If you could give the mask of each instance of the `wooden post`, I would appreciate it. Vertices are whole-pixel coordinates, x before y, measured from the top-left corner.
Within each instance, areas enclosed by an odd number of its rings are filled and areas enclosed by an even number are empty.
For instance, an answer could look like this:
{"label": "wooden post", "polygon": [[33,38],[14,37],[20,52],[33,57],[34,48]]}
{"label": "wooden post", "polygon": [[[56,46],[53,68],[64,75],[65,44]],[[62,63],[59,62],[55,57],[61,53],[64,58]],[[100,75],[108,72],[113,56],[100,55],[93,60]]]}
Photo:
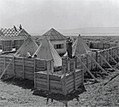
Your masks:
{"label": "wooden post", "polygon": [[106,61],[110,62],[110,59],[108,53],[109,50],[106,50],[106,53],[108,60]]}
{"label": "wooden post", "polygon": [[[51,60],[48,60],[47,63],[47,92],[48,90],[47,98],[47,102],[46,103],[48,104],[50,93],[50,74],[49,76],[50,70],[50,64]],[[52,98],[52,100],[53,100],[53,99]]]}
{"label": "wooden post", "polygon": [[75,57],[75,67],[77,70],[77,57]]}
{"label": "wooden post", "polygon": [[51,65],[51,73],[55,72],[54,71],[54,61],[53,60],[50,61],[51,63],[50,67]]}
{"label": "wooden post", "polygon": [[4,70],[6,66],[6,57],[4,55]]}
{"label": "wooden post", "polygon": [[15,70],[15,65],[14,60],[15,58],[14,55],[12,61],[13,59],[13,72],[16,77]]}
{"label": "wooden post", "polygon": [[61,78],[62,78],[61,82],[62,80],[62,86],[63,94],[66,95],[67,94],[66,87],[66,62],[65,64],[66,61],[63,61],[65,60],[68,60],[65,58],[63,58],[62,68],[63,66],[63,74]]}
{"label": "wooden post", "polygon": [[76,82],[75,78],[76,76],[75,69],[75,59],[74,58],[70,61],[73,61],[73,73],[74,85],[74,90],[76,90],[76,83],[75,80]]}
{"label": "wooden post", "polygon": [[50,89],[50,80],[49,76],[50,68],[50,61],[47,61],[47,88],[49,93]]}
{"label": "wooden post", "polygon": [[37,84],[36,83],[36,79],[35,79],[37,75],[35,75],[36,63],[36,59],[34,57],[34,88],[38,87],[36,86]]}
{"label": "wooden post", "polygon": [[86,65],[88,69],[88,63],[89,63],[87,54],[86,57]]}
{"label": "wooden post", "polygon": [[[96,51],[96,62],[98,62],[98,51]],[[96,71],[98,67],[97,66],[96,64]]]}
{"label": "wooden post", "polygon": [[69,74],[70,70],[70,58],[67,59],[68,71],[67,71]]}
{"label": "wooden post", "polygon": [[24,80],[25,78],[25,73],[24,68],[25,64],[24,66],[25,62],[25,61],[24,57],[22,58],[23,62],[23,70]]}

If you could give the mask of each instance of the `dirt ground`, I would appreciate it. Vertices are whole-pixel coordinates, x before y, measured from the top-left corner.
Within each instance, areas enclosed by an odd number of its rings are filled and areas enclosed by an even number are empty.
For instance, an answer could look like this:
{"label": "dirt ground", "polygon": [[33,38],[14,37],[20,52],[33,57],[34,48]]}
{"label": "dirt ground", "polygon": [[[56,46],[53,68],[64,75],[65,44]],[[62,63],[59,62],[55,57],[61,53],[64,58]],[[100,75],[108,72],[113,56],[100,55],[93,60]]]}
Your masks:
{"label": "dirt ground", "polygon": [[[2,82],[4,81],[0,81],[0,107],[64,107],[64,105],[62,102],[54,100],[52,104],[49,100],[49,104],[46,104],[46,97],[43,97],[36,95],[33,94],[33,83],[26,80],[26,81],[18,79],[9,79],[9,80]],[[87,91],[83,93],[79,96],[79,102],[75,99],[72,100],[68,102],[68,107],[119,107],[119,76],[118,76],[112,80],[107,84],[104,86],[103,82],[108,80],[107,78],[101,81],[104,81],[102,82],[93,84],[90,82],[85,83],[85,87]],[[118,72],[119,74],[119,71],[117,71]]]}

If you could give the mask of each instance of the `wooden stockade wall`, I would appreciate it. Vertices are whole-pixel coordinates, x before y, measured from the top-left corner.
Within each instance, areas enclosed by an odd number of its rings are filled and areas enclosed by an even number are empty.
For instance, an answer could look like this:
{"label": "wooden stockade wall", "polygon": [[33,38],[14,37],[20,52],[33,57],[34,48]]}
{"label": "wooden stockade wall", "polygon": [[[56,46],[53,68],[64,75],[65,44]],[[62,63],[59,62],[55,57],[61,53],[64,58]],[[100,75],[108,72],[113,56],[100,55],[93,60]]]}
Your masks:
{"label": "wooden stockade wall", "polygon": [[49,77],[49,81],[47,81],[48,77],[47,78],[47,73],[45,72],[36,72],[35,75],[35,88],[39,90],[43,90],[48,91],[53,93],[57,93],[65,95],[70,93],[75,90],[77,90],[83,85],[83,81],[82,77],[83,79],[83,74],[82,70],[77,70],[75,73],[75,78],[74,75],[72,73],[64,75],[60,76],[62,75],[54,75],[50,74]]}
{"label": "wooden stockade wall", "polygon": [[108,49],[112,47],[116,47],[118,45],[114,43],[102,42],[98,42],[100,41],[96,42],[88,42],[87,44],[90,48],[95,49]]}
{"label": "wooden stockade wall", "polygon": [[[70,63],[71,64],[67,66],[69,71],[67,72],[66,70],[68,69],[63,69],[59,72],[63,72],[59,74],[57,74],[57,72],[52,73],[54,69],[52,67],[52,59],[51,61],[47,61],[30,58],[24,58],[16,57],[1,55],[0,58],[0,68],[1,68],[0,72],[2,75],[2,73],[7,66],[8,66],[8,68],[5,73],[6,74],[12,76],[18,77],[19,78],[23,78],[31,80],[35,81],[34,82],[34,88],[38,90],[43,90],[48,91],[54,93],[59,93],[65,95],[73,91],[78,89],[79,88],[83,85],[83,71],[79,69],[75,71],[74,64],[75,63],[74,59],[68,59],[68,60]],[[65,64],[64,65],[65,67]]]}
{"label": "wooden stockade wall", "polygon": [[[115,59],[115,61],[119,60],[119,56],[118,58],[119,54],[119,47],[114,47],[112,48],[106,49],[94,52],[90,53],[92,54],[88,53],[92,56],[90,57],[93,57],[96,61],[97,62],[101,65],[100,66],[104,67],[103,66],[107,65],[107,63],[102,59],[104,58],[100,57],[103,56],[106,60],[107,62],[112,63],[113,61],[113,64]],[[93,60],[86,54],[80,56],[81,60],[86,66],[89,70],[92,70],[96,68],[97,66]],[[82,64],[81,64],[79,59],[77,57],[76,59],[76,68],[81,69],[83,68]],[[101,56],[99,55],[101,54]]]}
{"label": "wooden stockade wall", "polygon": [[[10,75],[10,76],[14,76],[27,79],[32,80],[34,80],[34,72],[37,72],[42,70],[43,71],[47,69],[46,66],[46,62],[43,60],[34,59],[30,58],[22,58],[9,56],[1,55],[0,58],[0,75],[4,70],[7,66],[9,67],[8,68],[6,72],[4,73]],[[9,64],[9,66],[7,65]]]}
{"label": "wooden stockade wall", "polygon": [[[14,56],[2,55],[0,57],[0,73],[2,73],[8,65],[8,68],[5,73],[9,75],[27,79],[35,81],[34,82],[34,88],[38,90],[43,90],[54,93],[59,93],[65,95],[75,90],[77,90],[83,85],[84,77],[84,72],[85,70],[80,61],[77,57],[71,58],[73,59],[67,58],[68,57],[63,58],[62,63],[63,63],[62,68],[60,71],[54,72],[53,65],[53,61],[48,61],[31,58],[13,57]],[[103,59],[107,59],[105,60],[110,63],[111,62],[116,63],[117,60],[119,60],[119,56],[118,58],[119,53],[119,49],[118,47],[114,47],[114,48],[105,49],[105,50],[98,51],[83,55],[79,56],[84,65],[90,70],[97,68],[97,66],[95,62],[94,62],[92,58],[93,58],[97,61],[96,62],[100,64],[100,66],[103,66],[107,64]]]}

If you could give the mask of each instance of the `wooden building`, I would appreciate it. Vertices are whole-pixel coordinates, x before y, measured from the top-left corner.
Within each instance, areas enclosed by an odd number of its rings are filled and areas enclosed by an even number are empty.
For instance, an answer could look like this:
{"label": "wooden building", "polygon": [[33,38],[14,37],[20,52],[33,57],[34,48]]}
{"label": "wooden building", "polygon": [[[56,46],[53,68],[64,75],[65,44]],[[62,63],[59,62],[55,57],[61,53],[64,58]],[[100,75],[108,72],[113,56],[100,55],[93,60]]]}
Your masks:
{"label": "wooden building", "polygon": [[38,40],[40,43],[41,40],[39,39],[42,39],[44,37],[48,37],[56,50],[59,54],[64,54],[66,51],[66,37],[57,31],[53,28],[52,28],[41,36],[43,37],[38,39],[40,40]]}
{"label": "wooden building", "polygon": [[19,48],[23,43],[25,39],[29,36],[30,36],[25,30],[20,27],[18,30],[15,26],[12,28],[7,28],[9,29],[5,28],[3,29],[2,27],[0,30],[0,49],[4,52],[6,52],[7,50],[7,52],[12,50],[14,47],[17,51]]}

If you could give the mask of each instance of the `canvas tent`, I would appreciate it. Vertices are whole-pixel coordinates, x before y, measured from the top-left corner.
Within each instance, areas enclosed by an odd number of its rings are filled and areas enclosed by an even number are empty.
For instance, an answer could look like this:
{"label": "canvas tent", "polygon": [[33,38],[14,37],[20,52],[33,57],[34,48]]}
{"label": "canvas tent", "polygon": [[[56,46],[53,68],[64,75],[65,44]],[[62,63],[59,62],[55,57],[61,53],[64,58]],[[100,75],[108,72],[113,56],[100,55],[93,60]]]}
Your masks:
{"label": "canvas tent", "polygon": [[72,55],[75,56],[81,54],[79,55],[91,52],[91,50],[87,45],[83,39],[82,39],[80,35],[79,35],[75,42],[74,43],[72,47]]}
{"label": "canvas tent", "polygon": [[50,41],[49,41],[47,37],[43,38],[45,39],[42,39],[41,43],[37,50],[34,54],[33,57],[36,56],[37,56],[37,58],[44,60],[53,60],[54,62],[54,67],[57,67],[62,66],[62,60],[58,53],[57,52],[54,48]]}
{"label": "canvas tent", "polygon": [[23,57],[28,57],[28,55],[31,55],[32,56],[36,50],[37,50],[38,46],[35,42],[36,41],[33,41],[31,37],[28,37],[24,42],[22,46],[18,49],[14,56]]}
{"label": "canvas tent", "polygon": [[[72,56],[77,56],[78,54],[78,56],[83,54],[91,52],[91,50],[85,42],[81,37],[80,34],[72,46]],[[63,56],[67,56],[67,52],[66,54]]]}

